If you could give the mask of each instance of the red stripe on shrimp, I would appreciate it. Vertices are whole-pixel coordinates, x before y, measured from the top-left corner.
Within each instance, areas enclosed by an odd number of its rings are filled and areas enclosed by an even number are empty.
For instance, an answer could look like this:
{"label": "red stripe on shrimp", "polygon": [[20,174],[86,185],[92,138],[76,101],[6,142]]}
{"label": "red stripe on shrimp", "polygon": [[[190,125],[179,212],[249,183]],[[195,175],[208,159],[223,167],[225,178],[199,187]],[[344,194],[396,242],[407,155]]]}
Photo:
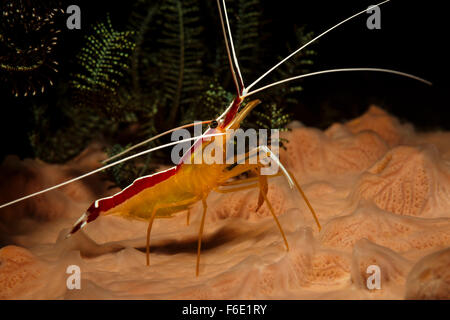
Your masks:
{"label": "red stripe on shrimp", "polygon": [[164,171],[156,173],[152,175],[143,177],[137,179],[129,186],[118,193],[110,197],[104,198],[94,201],[83,216],[76,222],[69,235],[74,233],[85,226],[88,223],[98,218],[101,212],[105,212],[115,207],[136,195],[146,189],[152,187],[176,174],[180,166],[176,166]]}

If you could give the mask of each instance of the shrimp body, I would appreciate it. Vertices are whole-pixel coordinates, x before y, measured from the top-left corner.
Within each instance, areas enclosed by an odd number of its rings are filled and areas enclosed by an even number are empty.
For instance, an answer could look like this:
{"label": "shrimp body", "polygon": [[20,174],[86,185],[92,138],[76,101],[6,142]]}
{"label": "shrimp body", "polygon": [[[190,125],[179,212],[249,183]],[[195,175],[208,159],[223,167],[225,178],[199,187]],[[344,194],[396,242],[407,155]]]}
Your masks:
{"label": "shrimp body", "polygon": [[[155,218],[170,217],[175,213],[185,210],[200,199],[202,194],[208,194],[211,190],[217,186],[217,181],[223,180],[225,176],[220,165],[188,164],[184,164],[178,167],[174,167],[161,173],[175,173],[165,180],[160,182],[137,193],[133,196],[108,210],[100,211],[100,215],[107,215],[112,214],[134,219],[138,219],[149,220],[154,209],[157,205],[161,208],[156,209]],[[154,175],[136,179],[127,189],[135,190],[139,190],[139,184],[155,177]],[[103,199],[96,201],[101,209]],[[124,190],[112,197],[114,198],[120,197]],[[182,203],[173,207],[168,205]],[[205,171],[205,166],[209,167]]]}
{"label": "shrimp body", "polygon": [[[225,163],[225,154],[222,155],[222,161],[218,163],[210,163],[203,154],[205,147],[211,144],[222,144],[221,149],[225,149],[226,139],[214,139],[210,141],[200,138],[183,157],[178,165],[155,174],[136,179],[131,185],[112,196],[96,200],[91,205],[86,212],[75,224],[70,233],[73,234],[88,223],[104,215],[117,215],[127,218],[141,220],[150,220],[154,214],[154,218],[167,218],[176,213],[189,209],[193,204],[206,197],[213,190],[232,177],[229,172],[230,165]],[[226,128],[208,129],[207,134],[223,133]],[[259,101],[250,102],[247,111],[257,105]],[[195,164],[195,158],[199,156],[203,157],[201,163]]]}

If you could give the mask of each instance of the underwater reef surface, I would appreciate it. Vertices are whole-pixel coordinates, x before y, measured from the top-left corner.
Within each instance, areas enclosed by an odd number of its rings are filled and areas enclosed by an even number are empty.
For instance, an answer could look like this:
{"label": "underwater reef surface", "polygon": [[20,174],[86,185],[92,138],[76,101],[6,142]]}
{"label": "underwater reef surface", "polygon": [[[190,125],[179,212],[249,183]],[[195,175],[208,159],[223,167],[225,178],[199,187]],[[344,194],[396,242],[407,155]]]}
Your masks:
{"label": "underwater reef surface", "polygon": [[[363,116],[346,123],[336,123],[324,131],[294,123],[284,137],[288,139],[287,150],[281,150],[281,157],[299,181],[317,213],[323,228],[320,233],[304,201],[295,190],[290,190],[283,176],[269,179],[269,196],[289,241],[290,251],[286,252],[281,235],[265,203],[256,213],[258,194],[256,190],[225,194],[211,193],[209,197],[199,277],[195,277],[197,237],[202,205],[198,203],[191,212],[191,223],[186,226],[186,213],[179,213],[173,219],[157,219],[152,230],[150,267],[145,266],[145,240],[147,223],[111,216],[101,217],[68,239],[63,239],[72,225],[95,199],[116,193],[119,189],[108,189],[109,184],[100,174],[4,209],[0,213],[0,299],[406,299],[450,299],[450,132],[417,133],[410,124],[403,124],[378,107],[371,107]],[[64,165],[50,165],[37,160],[23,160],[11,156],[5,159],[0,169],[1,176],[0,199],[2,203],[63,181],[98,167],[98,161],[106,157],[99,145],[93,144],[75,159]],[[81,289],[69,290],[66,285],[69,265],[78,265],[81,271]],[[367,268],[374,265],[380,269],[380,289],[369,289],[367,283],[372,274]]]}

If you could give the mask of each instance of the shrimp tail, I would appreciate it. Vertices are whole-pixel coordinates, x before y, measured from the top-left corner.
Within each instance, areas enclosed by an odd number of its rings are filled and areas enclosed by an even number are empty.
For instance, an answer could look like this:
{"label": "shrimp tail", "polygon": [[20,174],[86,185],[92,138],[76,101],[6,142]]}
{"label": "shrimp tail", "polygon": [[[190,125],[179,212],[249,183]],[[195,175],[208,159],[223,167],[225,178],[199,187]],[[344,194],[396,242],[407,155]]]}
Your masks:
{"label": "shrimp tail", "polygon": [[87,223],[91,222],[98,218],[100,212],[99,208],[95,206],[95,201],[88,209],[78,220],[74,225],[71,230],[66,236],[66,239],[70,237],[73,234],[84,227]]}

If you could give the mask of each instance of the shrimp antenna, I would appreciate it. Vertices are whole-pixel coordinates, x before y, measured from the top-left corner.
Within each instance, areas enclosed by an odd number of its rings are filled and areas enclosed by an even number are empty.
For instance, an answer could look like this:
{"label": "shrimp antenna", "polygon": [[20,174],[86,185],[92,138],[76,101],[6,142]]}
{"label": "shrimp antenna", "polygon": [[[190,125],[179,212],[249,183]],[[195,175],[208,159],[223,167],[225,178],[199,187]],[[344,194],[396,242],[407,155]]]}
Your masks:
{"label": "shrimp antenna", "polygon": [[[229,62],[230,68],[232,75],[236,88],[238,96],[242,96],[241,95],[245,87],[244,86],[243,80],[235,52],[234,45],[228,18],[226,7],[225,0],[222,0],[224,11],[225,18],[228,32],[228,35],[226,30],[221,7],[220,0],[217,0],[217,2],[221,24]],[[228,41],[228,36],[230,39],[230,44]],[[231,43],[231,50],[229,48]],[[235,70],[237,70],[237,76]]]}
{"label": "shrimp antenna", "polygon": [[287,82],[316,75],[338,72],[368,71],[381,72],[394,74],[410,78],[424,83],[431,86],[433,84],[429,81],[414,75],[403,72],[398,71],[389,69],[375,68],[341,68],[339,69],[332,69],[319,71],[305,74],[292,77],[272,83],[263,87],[256,89],[251,92],[244,94],[242,98],[245,98],[252,95],[267,89]]}
{"label": "shrimp antenna", "polygon": [[222,0],[223,2],[224,11],[227,27],[228,32],[230,40],[231,49],[233,56],[235,67],[237,71],[238,79],[240,83],[240,84],[242,91],[245,87],[239,65],[234,46],[234,42],[233,39],[229,22],[227,10],[225,0]]}
{"label": "shrimp antenna", "polygon": [[[326,34],[348,21],[362,14],[367,12],[367,8],[345,19],[328,29],[311,40],[293,52],[274,66],[271,68],[251,84],[246,88],[243,91],[243,96],[245,96],[248,91],[255,85],[259,82],[274,70],[280,66],[282,64],[311,44]],[[374,7],[379,6],[390,1],[391,0],[386,0],[382,2],[381,2],[376,5],[370,7]]]}
{"label": "shrimp antenna", "polygon": [[[229,63],[235,85],[239,97],[244,89],[244,84],[237,57],[236,56],[233,40],[226,7],[225,0],[222,0],[223,5],[226,24],[227,26],[227,31],[225,30],[225,23],[224,23],[220,0],[217,0],[222,29],[226,46]],[[123,155],[135,149],[167,134],[175,131],[181,129],[186,128],[197,124],[199,123],[194,123],[175,128],[162,133],[143,141],[138,143],[123,151],[109,158],[102,161],[102,163],[106,163]],[[201,124],[206,124],[213,122],[211,120],[201,122]],[[229,108],[219,117],[218,121],[224,116]],[[228,30],[228,35],[230,39],[230,43],[228,43],[227,32]],[[237,71],[237,76],[236,73],[235,68]]]}
{"label": "shrimp antenna", "polygon": [[172,132],[182,129],[191,127],[197,125],[204,124],[208,124],[212,122],[212,120],[205,120],[207,121],[196,122],[177,127],[164,132],[145,140],[138,143],[117,154],[114,155],[102,161],[102,164],[108,163],[108,162],[121,156],[139,147],[157,139]]}
{"label": "shrimp antenna", "polygon": [[110,164],[101,167],[79,176],[56,185],[40,191],[31,194],[12,201],[4,204],[0,205],[0,209],[22,201],[36,196],[56,189],[94,174],[114,166],[140,156],[146,154],[156,151],[160,149],[189,141],[196,140],[203,137],[204,138],[215,136],[227,135],[225,133],[219,133],[213,134],[203,135],[199,136],[172,142],[153,148],[146,150],[141,152],[119,160]]}

